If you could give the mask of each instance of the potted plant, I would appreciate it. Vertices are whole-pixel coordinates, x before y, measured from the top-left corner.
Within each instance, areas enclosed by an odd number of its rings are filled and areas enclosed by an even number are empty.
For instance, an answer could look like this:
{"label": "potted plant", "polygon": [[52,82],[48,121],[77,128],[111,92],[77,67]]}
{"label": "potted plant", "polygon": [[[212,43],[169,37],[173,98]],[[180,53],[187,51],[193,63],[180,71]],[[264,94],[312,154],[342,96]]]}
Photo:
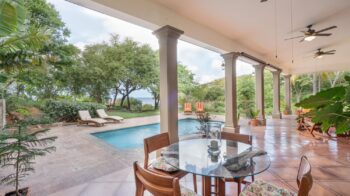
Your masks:
{"label": "potted plant", "polygon": [[20,188],[20,182],[31,172],[35,172],[33,167],[34,161],[37,156],[43,156],[55,150],[55,147],[48,145],[56,140],[57,137],[48,137],[44,138],[39,136],[49,131],[48,129],[30,132],[27,128],[26,123],[23,122],[18,125],[16,125],[16,129],[12,130],[8,129],[0,133],[0,167],[3,168],[7,167],[13,169],[13,172],[1,179],[0,183],[14,186],[14,191],[6,193],[5,196],[24,196],[29,195],[29,187]]}
{"label": "potted plant", "polygon": [[247,110],[246,116],[249,120],[250,118],[249,124],[252,126],[258,126],[259,124],[259,120],[256,118],[258,118],[259,110],[255,110],[251,108]]}

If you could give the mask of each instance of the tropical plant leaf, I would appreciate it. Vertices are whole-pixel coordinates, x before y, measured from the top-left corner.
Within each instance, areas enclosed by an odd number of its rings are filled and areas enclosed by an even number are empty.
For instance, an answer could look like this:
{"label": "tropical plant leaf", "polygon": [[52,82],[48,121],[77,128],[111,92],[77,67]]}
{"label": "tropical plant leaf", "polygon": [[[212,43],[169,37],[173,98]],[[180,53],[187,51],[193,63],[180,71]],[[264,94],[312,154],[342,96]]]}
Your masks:
{"label": "tropical plant leaf", "polygon": [[23,0],[0,0],[0,37],[3,37],[11,34],[14,33],[20,29],[22,25],[24,25],[25,20],[26,16],[26,9],[25,9]]}
{"label": "tropical plant leaf", "polygon": [[303,100],[296,104],[294,104],[298,107],[309,108],[318,108],[323,106],[328,105],[332,103],[339,98],[344,96],[345,92],[345,87],[341,86],[340,87],[336,87],[325,90],[320,92],[315,95],[309,97]]}

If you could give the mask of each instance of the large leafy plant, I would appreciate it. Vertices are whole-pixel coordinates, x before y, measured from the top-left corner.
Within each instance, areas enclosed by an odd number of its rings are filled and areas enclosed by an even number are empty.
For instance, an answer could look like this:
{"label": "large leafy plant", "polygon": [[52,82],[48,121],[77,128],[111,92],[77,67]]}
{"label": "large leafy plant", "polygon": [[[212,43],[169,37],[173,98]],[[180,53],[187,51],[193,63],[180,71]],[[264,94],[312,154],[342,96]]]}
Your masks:
{"label": "large leafy plant", "polygon": [[31,132],[27,130],[25,122],[20,124],[15,131],[11,130],[3,131],[0,135],[0,167],[3,168],[8,167],[13,169],[13,173],[9,174],[1,179],[0,183],[10,185],[14,185],[15,189],[14,194],[18,196],[18,195],[22,195],[19,188],[20,182],[24,178],[29,175],[30,172],[34,172],[33,163],[34,165],[34,159],[38,156],[43,156],[55,150],[54,146],[47,146],[54,141],[55,141],[56,137],[40,137],[49,130],[42,130]]}
{"label": "large leafy plant", "polygon": [[296,104],[297,107],[303,107],[301,108],[312,109],[304,115],[310,117],[314,123],[322,123],[322,130],[325,131],[331,126],[335,126],[337,134],[341,134],[346,132],[350,130],[350,76],[345,76],[345,80],[349,83],[345,86],[334,87],[320,92],[303,100]]}

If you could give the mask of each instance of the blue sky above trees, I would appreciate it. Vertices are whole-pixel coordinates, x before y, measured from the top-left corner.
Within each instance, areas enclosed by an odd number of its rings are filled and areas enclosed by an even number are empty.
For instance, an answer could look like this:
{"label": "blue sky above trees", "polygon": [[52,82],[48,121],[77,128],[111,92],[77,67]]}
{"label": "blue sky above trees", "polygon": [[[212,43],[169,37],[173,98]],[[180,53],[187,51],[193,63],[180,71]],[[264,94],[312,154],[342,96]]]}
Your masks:
{"label": "blue sky above trees", "polygon": [[[47,0],[52,3],[59,12],[62,19],[71,32],[69,42],[83,50],[85,45],[87,45],[101,42],[109,39],[111,34],[119,34],[122,39],[129,37],[138,42],[150,45],[153,49],[158,49],[158,42],[151,30],[126,22],[122,20],[105,15],[98,12],[81,7],[63,0]],[[195,74],[195,79],[200,83],[205,83],[224,77],[224,72],[221,66],[220,66],[223,61],[219,54],[186,42],[180,40],[178,46],[178,61],[185,65]],[[243,62],[238,62],[237,73],[238,75],[249,74],[253,72],[252,66]],[[140,90],[132,95],[136,97],[150,97],[147,92]]]}

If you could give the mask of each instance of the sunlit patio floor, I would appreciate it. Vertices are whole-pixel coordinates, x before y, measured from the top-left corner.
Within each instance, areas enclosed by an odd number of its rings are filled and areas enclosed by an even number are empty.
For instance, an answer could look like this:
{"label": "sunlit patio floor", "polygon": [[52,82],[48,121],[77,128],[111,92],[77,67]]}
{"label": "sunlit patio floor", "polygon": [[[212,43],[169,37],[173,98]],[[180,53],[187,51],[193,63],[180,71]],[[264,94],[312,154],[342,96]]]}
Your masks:
{"label": "sunlit patio floor", "polygon": [[[90,135],[90,133],[118,128],[159,122],[159,116],[125,120],[127,121],[121,124],[97,128],[82,126],[55,127],[50,131],[50,135],[57,135],[58,139],[56,142],[57,152],[37,160],[36,173],[28,177],[22,186],[31,185],[33,195],[71,196],[78,195],[87,195],[92,196],[101,195],[105,196],[114,195],[122,196],[133,195],[135,189],[132,168],[132,162],[136,160],[143,161],[143,149],[127,150],[119,150]],[[314,178],[314,183],[311,194],[316,196],[329,195],[349,195],[350,191],[350,140],[345,138],[335,139],[329,139],[320,136],[316,139],[306,132],[300,132],[296,130],[295,116],[289,116],[279,120],[267,119],[267,127],[248,127],[246,121],[241,121],[241,132],[252,134],[254,138],[253,145],[266,150],[271,157],[272,164],[268,170],[256,176],[256,179],[263,179],[296,192],[296,177],[300,156],[307,155],[312,165],[312,174]],[[227,195],[236,195],[236,184],[227,182]],[[181,182],[192,189],[192,177],[189,175]],[[0,187],[0,195],[10,187]],[[198,187],[201,191],[200,177],[198,177]],[[216,119],[223,119],[219,115]]]}

